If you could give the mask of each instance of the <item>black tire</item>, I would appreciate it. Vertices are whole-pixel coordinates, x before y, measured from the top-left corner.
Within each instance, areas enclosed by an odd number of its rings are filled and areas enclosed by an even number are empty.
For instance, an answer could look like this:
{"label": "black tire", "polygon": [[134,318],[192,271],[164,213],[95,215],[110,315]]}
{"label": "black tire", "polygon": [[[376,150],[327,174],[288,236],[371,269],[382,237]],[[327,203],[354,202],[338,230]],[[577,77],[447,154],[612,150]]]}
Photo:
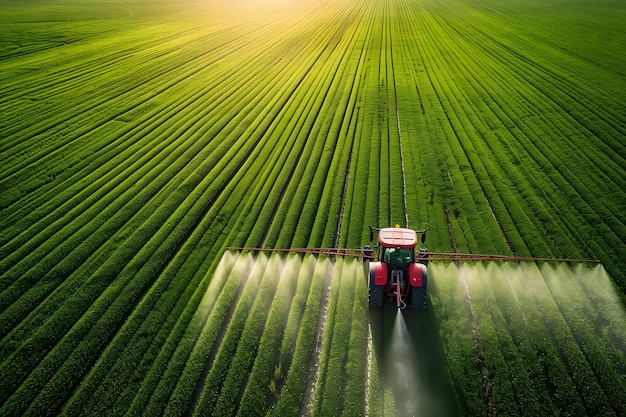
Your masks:
{"label": "black tire", "polygon": [[368,302],[369,306],[378,307],[383,306],[384,296],[384,285],[374,285],[374,273],[373,269],[370,269],[368,287]]}
{"label": "black tire", "polygon": [[426,310],[427,304],[427,290],[423,287],[411,287],[411,300],[410,304],[411,308],[415,308],[422,311]]}
{"label": "black tire", "polygon": [[422,311],[426,310],[428,297],[427,294],[427,271],[426,267],[422,267],[422,287],[412,287],[410,294],[410,304],[411,308],[415,308]]}

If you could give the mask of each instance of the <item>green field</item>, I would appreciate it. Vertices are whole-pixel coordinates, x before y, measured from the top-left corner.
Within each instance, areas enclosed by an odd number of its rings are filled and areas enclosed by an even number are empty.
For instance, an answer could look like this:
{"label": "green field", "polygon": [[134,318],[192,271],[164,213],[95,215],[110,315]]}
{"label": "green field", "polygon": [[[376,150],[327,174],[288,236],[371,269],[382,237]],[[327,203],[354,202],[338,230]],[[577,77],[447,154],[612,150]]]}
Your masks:
{"label": "green field", "polygon": [[[626,404],[626,58],[626,6],[620,0],[346,0],[30,1],[0,0],[0,409],[0,415],[325,415],[496,415],[623,415]],[[369,225],[427,228],[430,250],[601,260],[603,266],[432,264],[429,312],[399,316],[385,309],[382,321],[367,312],[366,280],[360,261],[237,255],[225,251],[228,246],[303,247],[361,247],[369,242]],[[444,406],[415,404],[390,382],[388,357],[402,317],[417,356],[407,377],[414,389],[424,376]],[[435,358],[423,374],[421,354]],[[420,341],[422,327],[433,344]]]}

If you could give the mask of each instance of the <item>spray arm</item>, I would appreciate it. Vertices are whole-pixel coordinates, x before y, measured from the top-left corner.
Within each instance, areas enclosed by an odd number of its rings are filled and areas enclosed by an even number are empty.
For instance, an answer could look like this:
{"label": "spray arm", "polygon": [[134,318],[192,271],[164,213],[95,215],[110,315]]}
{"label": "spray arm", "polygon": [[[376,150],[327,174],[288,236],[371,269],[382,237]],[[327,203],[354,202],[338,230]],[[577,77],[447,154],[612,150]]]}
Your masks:
{"label": "spray arm", "polygon": [[421,240],[422,244],[424,244],[426,239],[426,234],[429,229],[427,227],[426,229],[420,230],[415,230],[416,233],[421,235]]}
{"label": "spray arm", "polygon": [[370,241],[373,242],[374,238],[374,231],[379,231],[382,229],[378,227],[369,226],[370,232]]}

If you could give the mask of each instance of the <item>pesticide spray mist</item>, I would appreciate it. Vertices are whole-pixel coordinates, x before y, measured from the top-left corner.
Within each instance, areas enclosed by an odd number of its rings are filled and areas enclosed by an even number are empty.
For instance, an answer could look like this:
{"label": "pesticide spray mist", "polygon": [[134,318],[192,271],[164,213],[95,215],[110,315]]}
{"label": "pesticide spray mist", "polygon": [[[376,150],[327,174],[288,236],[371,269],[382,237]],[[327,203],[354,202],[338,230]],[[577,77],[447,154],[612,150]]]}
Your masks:
{"label": "pesticide spray mist", "polygon": [[244,256],[226,251],[223,255],[216,269],[212,272],[205,275],[204,280],[208,282],[203,298],[199,306],[199,311],[203,317],[208,316],[224,286],[227,280],[233,274],[243,277],[248,277],[254,264],[252,256]]}
{"label": "pesticide spray mist", "polygon": [[384,408],[385,414],[407,417],[427,416],[432,417],[456,416],[456,407],[449,381],[445,357],[442,348],[434,314],[428,311],[404,310],[388,309],[385,314],[389,313],[391,329],[384,352],[383,369],[384,388],[386,393]]}
{"label": "pesticide spray mist", "polygon": [[394,322],[387,360],[387,371],[385,377],[394,394],[396,406],[400,415],[407,416],[412,416],[417,415],[419,409],[420,397],[424,387],[424,381],[418,381],[418,373],[414,372],[417,365],[417,360],[411,341],[407,326],[403,315],[398,310]]}
{"label": "pesticide spray mist", "polygon": [[[573,265],[565,263],[508,262],[504,263],[492,263],[433,264],[429,269],[431,306],[435,313],[443,335],[441,339],[446,352],[470,351],[473,347],[481,374],[488,377],[491,389],[476,394],[486,397],[487,402],[497,403],[500,395],[514,395],[530,388],[536,392],[528,392],[529,396],[547,395],[544,384],[537,384],[525,374],[509,375],[509,368],[497,364],[499,355],[509,358],[518,358],[518,364],[526,363],[544,373],[547,381],[560,378],[559,372],[584,374],[592,378],[595,364],[606,364],[604,370],[623,376],[626,369],[621,360],[626,350],[626,315],[623,302],[609,276],[601,265]],[[467,357],[448,356],[448,362],[453,386],[458,387],[467,376]],[[541,361],[546,351],[552,352],[551,361],[561,361],[562,365],[547,369],[533,361]],[[592,383],[611,393],[610,380],[599,378]],[[467,340],[467,328],[471,329],[471,342],[462,347],[457,342]],[[540,342],[542,350],[535,350],[534,340]],[[578,368],[574,371],[569,367],[573,362]],[[513,343],[501,344],[501,340],[509,340]],[[460,328],[459,323],[468,323]],[[592,357],[593,362],[585,360]]]}
{"label": "pesticide spray mist", "polygon": [[[586,322],[593,317],[597,318],[607,325],[623,329],[626,325],[626,316],[623,303],[611,279],[602,265],[572,265],[565,263],[545,263],[523,262],[521,263],[489,263],[463,264],[457,267],[458,279],[466,283],[473,304],[479,307],[486,304],[491,305],[495,308],[503,308],[507,303],[522,312],[544,312],[550,308],[558,310],[563,319],[575,330],[579,318]],[[439,281],[455,278],[436,275]]]}
{"label": "pesticide spray mist", "polygon": [[478,308],[482,307],[500,309],[512,308],[520,312],[541,311],[554,305],[567,318],[570,308],[572,314],[582,315],[586,313],[595,316],[602,316],[619,327],[625,322],[624,306],[614,284],[602,265],[573,265],[565,263],[506,262],[502,263],[488,262],[490,263],[465,263],[458,265],[433,264],[429,269],[432,279],[432,287],[428,290],[436,303],[446,304],[458,299],[459,293],[450,298],[450,294],[466,291],[472,305]]}

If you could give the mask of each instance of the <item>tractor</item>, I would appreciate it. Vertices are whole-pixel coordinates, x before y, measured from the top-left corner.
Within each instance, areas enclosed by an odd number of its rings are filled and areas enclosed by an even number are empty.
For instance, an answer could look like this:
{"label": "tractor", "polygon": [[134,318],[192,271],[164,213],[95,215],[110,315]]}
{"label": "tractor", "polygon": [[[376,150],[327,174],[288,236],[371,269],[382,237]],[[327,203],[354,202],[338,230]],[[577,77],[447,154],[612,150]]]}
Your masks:
{"label": "tractor", "polygon": [[[407,306],[425,311],[427,303],[427,286],[428,276],[427,272],[428,252],[426,248],[419,248],[416,253],[417,240],[420,233],[423,246],[427,230],[413,230],[397,226],[393,228],[375,228],[370,226],[370,240],[373,241],[374,232],[378,231],[378,248],[377,259],[369,263],[369,272],[368,295],[369,305],[375,307],[382,305],[386,297],[396,304],[399,309],[403,309]],[[365,248],[365,253],[369,251],[373,255],[374,249],[370,246]]]}

